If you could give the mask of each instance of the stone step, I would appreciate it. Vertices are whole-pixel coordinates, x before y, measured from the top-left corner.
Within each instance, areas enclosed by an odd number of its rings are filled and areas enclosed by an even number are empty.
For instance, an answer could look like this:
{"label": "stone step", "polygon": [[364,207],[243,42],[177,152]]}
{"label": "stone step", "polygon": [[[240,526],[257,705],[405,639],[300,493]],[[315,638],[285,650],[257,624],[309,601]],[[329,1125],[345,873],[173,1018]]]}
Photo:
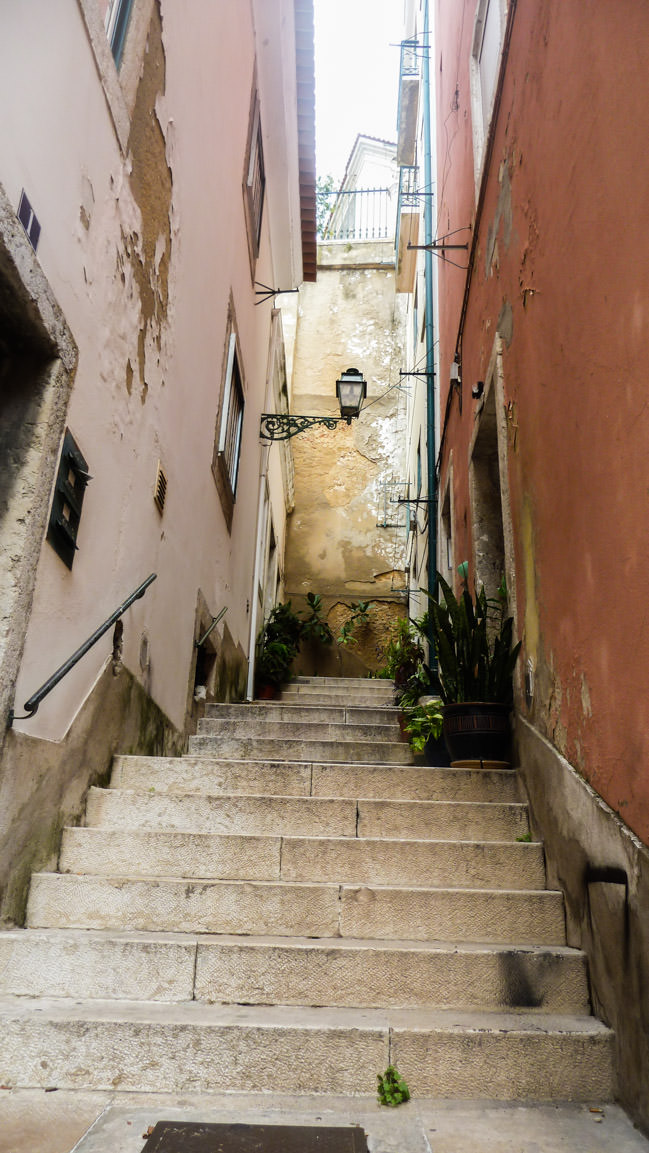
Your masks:
{"label": "stone step", "polygon": [[187,755],[183,757],[118,756],[114,758],[110,787],[140,790],[148,789],[157,792],[202,792],[215,795],[236,793],[258,795],[309,796],[312,789],[312,766],[310,762],[300,762],[233,760]]}
{"label": "stone step", "polygon": [[459,1013],[417,1009],[299,1008],[292,1006],[225,1006],[191,1002],[180,1004],[16,998],[0,1002],[0,1028],[4,1039],[0,1056],[0,1083],[10,1086],[182,1092],[205,1090],[304,1093],[370,1094],[375,1091],[377,1071],[394,1062],[406,1079],[413,1095],[465,1098],[571,1100],[611,1099],[613,1092],[611,1031],[592,1018],[568,1015],[512,1013]]}
{"label": "stone step", "polygon": [[239,736],[208,736],[196,735],[189,738],[188,753],[200,756],[214,756],[229,759],[275,760],[293,762],[346,762],[408,764],[414,762],[410,746],[405,742],[342,740],[304,740],[267,737]]}
{"label": "stone step", "polygon": [[507,770],[349,764],[325,764],[224,760],[206,757],[159,758],[155,757],[119,756],[114,759],[111,787],[137,790],[152,789],[157,792],[203,792],[215,795],[224,793],[365,798],[493,802],[519,801],[520,792],[517,774]]}
{"label": "stone step", "polygon": [[336,690],[332,689],[324,691],[317,688],[307,687],[297,690],[289,688],[282,690],[276,699],[277,703],[295,704],[300,703],[307,705],[329,707],[333,706],[344,707],[348,706],[359,708],[386,707],[394,707],[394,689],[389,695],[381,696],[371,693],[360,691],[351,694],[344,690]]}
{"label": "stone step", "polygon": [[492,803],[382,800],[240,795],[221,795],[138,792],[124,789],[106,790],[93,787],[88,793],[86,825],[121,828],[156,828],[201,833],[230,833],[256,835],[378,837],[438,840],[503,841],[512,840],[529,832],[527,806],[519,803]]}
{"label": "stone step", "polygon": [[216,736],[222,741],[242,736],[252,740],[268,738],[290,741],[372,742],[381,744],[385,742],[400,742],[402,738],[398,723],[389,725],[354,724],[350,722],[335,723],[306,720],[286,721],[281,724],[281,737],[277,738],[278,722],[270,719],[241,716],[235,719],[221,719],[213,717],[204,717],[198,721],[198,734],[203,737]]}
{"label": "stone step", "polygon": [[121,828],[163,828],[194,833],[231,833],[256,835],[283,834],[298,836],[325,836],[356,837],[357,803],[350,799],[237,795],[210,796],[205,794],[144,793],[127,790],[107,790],[92,788],[88,795],[86,824],[90,826]]}
{"label": "stone step", "polygon": [[500,770],[434,767],[419,765],[405,766],[316,764],[312,766],[311,790],[313,795],[403,800],[499,802],[516,802],[520,800],[520,789],[517,774],[509,770]]}
{"label": "stone step", "polygon": [[385,678],[359,677],[310,676],[299,675],[292,678],[284,688],[294,688],[302,690],[310,687],[345,691],[350,694],[360,689],[364,689],[376,695],[388,695],[394,692],[395,686],[394,681]]}
{"label": "stone step", "polygon": [[399,730],[400,710],[396,707],[353,707],[282,703],[278,700],[245,704],[230,704],[208,703],[205,709],[205,718],[219,720],[241,720],[246,723],[250,720],[264,720],[282,723],[288,722],[338,724],[387,725]]}
{"label": "stone step", "polygon": [[0,934],[0,995],[39,996],[108,1000],[197,1001],[224,1003],[381,1007],[418,1007],[492,1011],[500,1009],[579,1014],[589,1012],[585,955],[567,947],[544,948],[401,942],[267,938],[61,930],[14,930]]}
{"label": "stone step", "polygon": [[394,885],[488,889],[503,887],[511,890],[543,888],[546,880],[542,845],[532,844],[379,839],[270,837],[202,834],[162,830],[83,828],[64,829],[59,864],[60,872],[139,877],[160,876],[198,879],[315,881]]}
{"label": "stone step", "polygon": [[158,877],[134,880],[129,877],[39,873],[32,876],[26,919],[29,928],[84,928],[286,936],[443,940],[524,945],[565,945],[565,932],[562,893],[546,890],[480,890],[293,882],[199,880]]}

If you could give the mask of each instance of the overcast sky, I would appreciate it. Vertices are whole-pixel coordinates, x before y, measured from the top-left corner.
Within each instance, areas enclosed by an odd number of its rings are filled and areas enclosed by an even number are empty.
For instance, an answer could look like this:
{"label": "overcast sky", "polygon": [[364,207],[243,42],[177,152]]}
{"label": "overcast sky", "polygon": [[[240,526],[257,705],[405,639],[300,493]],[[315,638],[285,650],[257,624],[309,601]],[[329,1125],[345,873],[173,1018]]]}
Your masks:
{"label": "overcast sky", "polygon": [[315,0],[316,121],[317,171],[320,176],[332,175],[338,180],[342,178],[347,160],[357,134],[361,133],[389,140],[396,140],[396,122],[399,66],[399,50],[398,45],[403,35],[403,0]]}

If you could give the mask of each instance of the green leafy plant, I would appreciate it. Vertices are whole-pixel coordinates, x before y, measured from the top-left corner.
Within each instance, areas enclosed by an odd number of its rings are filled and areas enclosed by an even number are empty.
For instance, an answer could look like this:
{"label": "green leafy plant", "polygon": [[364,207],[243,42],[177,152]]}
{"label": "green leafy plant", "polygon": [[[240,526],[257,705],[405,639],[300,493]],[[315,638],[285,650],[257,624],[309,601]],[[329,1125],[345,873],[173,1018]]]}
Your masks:
{"label": "green leafy plant", "polygon": [[404,618],[398,621],[392,637],[386,647],[384,654],[385,664],[378,674],[388,679],[393,679],[398,687],[406,685],[410,678],[416,674],[419,667],[424,661],[425,654],[419,638],[418,624]]}
{"label": "green leafy plant", "polygon": [[410,1092],[407,1084],[394,1065],[389,1065],[384,1074],[377,1074],[378,1089],[377,1093],[379,1104],[386,1106],[395,1107],[410,1099]]}
{"label": "green leafy plant", "polygon": [[333,632],[327,621],[322,616],[322,599],[320,595],[311,592],[306,595],[310,611],[310,615],[302,619],[300,639],[307,640],[313,640],[328,645],[333,642]]}
{"label": "green leafy plant", "polygon": [[369,612],[372,602],[368,601],[351,602],[351,615],[343,625],[337,638],[337,643],[345,646],[357,644],[358,642],[354,634],[356,629],[367,624],[369,620]]}
{"label": "green leafy plant", "polygon": [[439,572],[437,578],[443,597],[442,603],[431,598],[428,613],[416,623],[422,631],[428,630],[434,644],[439,666],[439,690],[444,703],[476,701],[511,704],[513,697],[513,672],[522,644],[513,645],[513,617],[506,617],[507,597],[503,581],[497,599],[488,599],[483,587],[472,596],[466,587],[458,599]]}
{"label": "green leafy plant", "polygon": [[330,214],[337,195],[336,188],[336,183],[331,173],[324,176],[318,176],[316,180],[316,215],[317,233],[318,237],[323,238],[325,233]]}
{"label": "green leafy plant", "polygon": [[267,621],[258,638],[255,668],[257,683],[277,687],[288,679],[291,666],[299,649],[302,630],[302,621],[291,609],[291,602],[277,604],[271,611]]}
{"label": "green leafy plant", "polygon": [[270,641],[279,641],[284,644],[291,646],[298,652],[302,634],[303,624],[299,616],[292,611],[290,599],[287,603],[278,603],[271,611],[264,629],[264,635]]}
{"label": "green leafy plant", "polygon": [[406,721],[404,729],[408,736],[413,752],[423,753],[429,740],[434,741],[439,739],[442,733],[443,717],[441,701],[437,699],[427,703],[415,706],[404,710]]}
{"label": "green leafy plant", "polygon": [[287,680],[292,662],[296,654],[296,650],[291,646],[276,640],[267,640],[261,644],[257,658],[255,669],[258,683],[271,685],[277,687]]}
{"label": "green leafy plant", "polygon": [[415,672],[405,683],[397,689],[395,701],[404,710],[414,707],[422,696],[430,695],[438,691],[437,680],[429,666],[425,662],[420,661]]}

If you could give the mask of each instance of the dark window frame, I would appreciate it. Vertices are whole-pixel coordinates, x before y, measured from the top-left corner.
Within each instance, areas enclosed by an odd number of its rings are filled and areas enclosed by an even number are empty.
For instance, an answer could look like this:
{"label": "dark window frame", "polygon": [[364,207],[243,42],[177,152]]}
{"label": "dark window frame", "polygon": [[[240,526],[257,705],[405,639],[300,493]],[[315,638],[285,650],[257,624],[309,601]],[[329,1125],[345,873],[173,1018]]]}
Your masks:
{"label": "dark window frame", "polygon": [[86,487],[91,478],[88,472],[88,465],[69,429],[66,428],[63,441],[49,519],[47,538],[57,554],[68,568],[72,570],[75,554],[78,550],[77,539]]}
{"label": "dark window frame", "polygon": [[251,270],[253,274],[256,261],[259,255],[265,198],[266,182],[259,94],[255,85],[252,96],[244,171],[243,192]]}
{"label": "dark window frame", "polygon": [[231,529],[240,471],[240,463],[245,413],[245,382],[233,309],[231,304],[224,354],[224,363],[212,461],[212,471],[221,502],[228,529]]}

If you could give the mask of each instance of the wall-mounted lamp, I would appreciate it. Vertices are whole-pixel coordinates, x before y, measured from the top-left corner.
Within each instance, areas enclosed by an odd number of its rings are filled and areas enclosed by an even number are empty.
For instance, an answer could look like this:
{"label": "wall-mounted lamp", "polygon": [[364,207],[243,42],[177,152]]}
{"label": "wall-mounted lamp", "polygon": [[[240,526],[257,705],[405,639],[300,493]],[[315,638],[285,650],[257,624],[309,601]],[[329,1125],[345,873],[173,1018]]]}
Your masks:
{"label": "wall-mounted lamp", "polygon": [[361,372],[354,368],[344,371],[336,382],[336,393],[340,406],[341,417],[262,413],[260,427],[260,438],[267,440],[287,440],[313,426],[322,426],[331,430],[343,421],[350,425],[352,419],[358,417],[367,391],[367,385]]}
{"label": "wall-mounted lamp", "polygon": [[358,417],[367,392],[367,386],[361,372],[353,367],[340,374],[342,375],[336,382],[336,394],[340,404],[341,418],[347,421],[347,425],[351,424],[351,420]]}

